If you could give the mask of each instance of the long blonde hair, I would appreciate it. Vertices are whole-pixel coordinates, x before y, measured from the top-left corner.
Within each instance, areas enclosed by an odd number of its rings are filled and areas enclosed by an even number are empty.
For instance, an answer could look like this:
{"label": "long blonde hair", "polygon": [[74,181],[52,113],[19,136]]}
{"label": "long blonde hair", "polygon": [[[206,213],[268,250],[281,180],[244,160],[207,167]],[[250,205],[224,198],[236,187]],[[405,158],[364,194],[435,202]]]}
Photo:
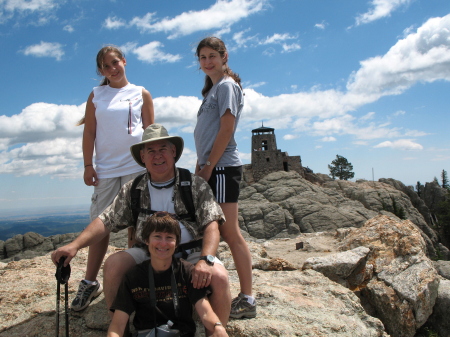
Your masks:
{"label": "long blonde hair", "polygon": [[[117,57],[123,60],[125,57],[124,53],[120,50],[120,48],[114,45],[107,45],[102,48],[101,48],[97,54],[96,59],[96,63],[97,67],[96,71],[99,76],[102,76],[101,71],[102,68],[103,70],[104,65],[103,61],[106,54],[111,53],[109,52],[115,53]],[[100,86],[107,85],[111,82],[105,77],[101,80]],[[76,126],[84,125],[85,121],[85,116],[77,122]]]}
{"label": "long blonde hair", "polygon": [[[200,41],[197,47],[195,55],[199,58],[201,49],[205,47],[208,47],[216,51],[223,57],[227,51],[226,47],[223,41],[216,37],[207,37]],[[226,60],[224,66],[224,73],[229,76],[233,78],[234,80],[240,87],[242,90],[241,80],[238,74],[233,72],[228,65],[228,60]],[[202,96],[206,98],[206,96],[213,85],[212,81],[209,76],[205,75],[205,82],[204,86],[202,90]]]}

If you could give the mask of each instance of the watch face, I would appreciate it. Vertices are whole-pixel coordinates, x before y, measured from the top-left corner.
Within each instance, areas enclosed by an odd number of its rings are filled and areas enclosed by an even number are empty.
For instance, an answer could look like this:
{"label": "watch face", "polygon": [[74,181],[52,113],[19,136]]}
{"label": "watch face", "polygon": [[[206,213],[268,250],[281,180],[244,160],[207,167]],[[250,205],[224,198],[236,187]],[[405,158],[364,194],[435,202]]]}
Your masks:
{"label": "watch face", "polygon": [[208,255],[206,256],[207,262],[212,263],[214,263],[215,258],[211,255]]}

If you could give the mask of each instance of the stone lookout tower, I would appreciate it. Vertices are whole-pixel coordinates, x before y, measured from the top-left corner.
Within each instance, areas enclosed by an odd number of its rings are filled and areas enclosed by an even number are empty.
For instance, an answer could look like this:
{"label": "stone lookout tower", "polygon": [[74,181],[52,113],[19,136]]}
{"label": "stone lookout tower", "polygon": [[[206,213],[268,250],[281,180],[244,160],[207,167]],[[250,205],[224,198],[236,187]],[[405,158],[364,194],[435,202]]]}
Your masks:
{"label": "stone lookout tower", "polygon": [[[251,161],[251,165],[245,165],[244,172],[246,179],[257,181],[269,173],[277,171],[287,171],[294,170],[303,176],[304,172],[301,163],[300,156],[288,156],[288,152],[281,152],[281,150],[277,149],[276,137],[273,128],[261,126],[260,128],[254,129],[252,131],[252,146],[251,150],[252,156]],[[251,172],[253,179],[249,176]]]}

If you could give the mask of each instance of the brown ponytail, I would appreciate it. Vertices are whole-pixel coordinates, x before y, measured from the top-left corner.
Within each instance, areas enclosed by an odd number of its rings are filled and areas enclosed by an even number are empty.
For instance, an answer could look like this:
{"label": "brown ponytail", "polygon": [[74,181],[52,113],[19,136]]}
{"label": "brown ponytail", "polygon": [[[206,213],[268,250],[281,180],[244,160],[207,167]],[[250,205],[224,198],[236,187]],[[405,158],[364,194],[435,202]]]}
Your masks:
{"label": "brown ponytail", "polygon": [[[223,41],[216,37],[206,37],[198,44],[195,55],[199,58],[200,50],[204,47],[208,47],[216,51],[223,57],[227,51],[226,47]],[[238,74],[233,72],[228,65],[228,60],[224,63],[225,70],[224,68],[224,73],[232,78],[240,87],[242,90],[241,80]],[[202,90],[202,96],[205,97],[213,85],[212,80],[206,74],[205,78],[205,82],[204,86]]]}

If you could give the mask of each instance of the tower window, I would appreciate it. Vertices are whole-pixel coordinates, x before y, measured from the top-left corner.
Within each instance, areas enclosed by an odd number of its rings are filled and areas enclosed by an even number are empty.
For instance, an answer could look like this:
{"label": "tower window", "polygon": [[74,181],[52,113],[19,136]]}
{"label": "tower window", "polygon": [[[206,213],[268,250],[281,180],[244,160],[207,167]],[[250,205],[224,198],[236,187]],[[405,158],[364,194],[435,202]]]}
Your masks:
{"label": "tower window", "polygon": [[268,149],[267,140],[263,140],[262,143],[262,149],[263,151],[267,151]]}

